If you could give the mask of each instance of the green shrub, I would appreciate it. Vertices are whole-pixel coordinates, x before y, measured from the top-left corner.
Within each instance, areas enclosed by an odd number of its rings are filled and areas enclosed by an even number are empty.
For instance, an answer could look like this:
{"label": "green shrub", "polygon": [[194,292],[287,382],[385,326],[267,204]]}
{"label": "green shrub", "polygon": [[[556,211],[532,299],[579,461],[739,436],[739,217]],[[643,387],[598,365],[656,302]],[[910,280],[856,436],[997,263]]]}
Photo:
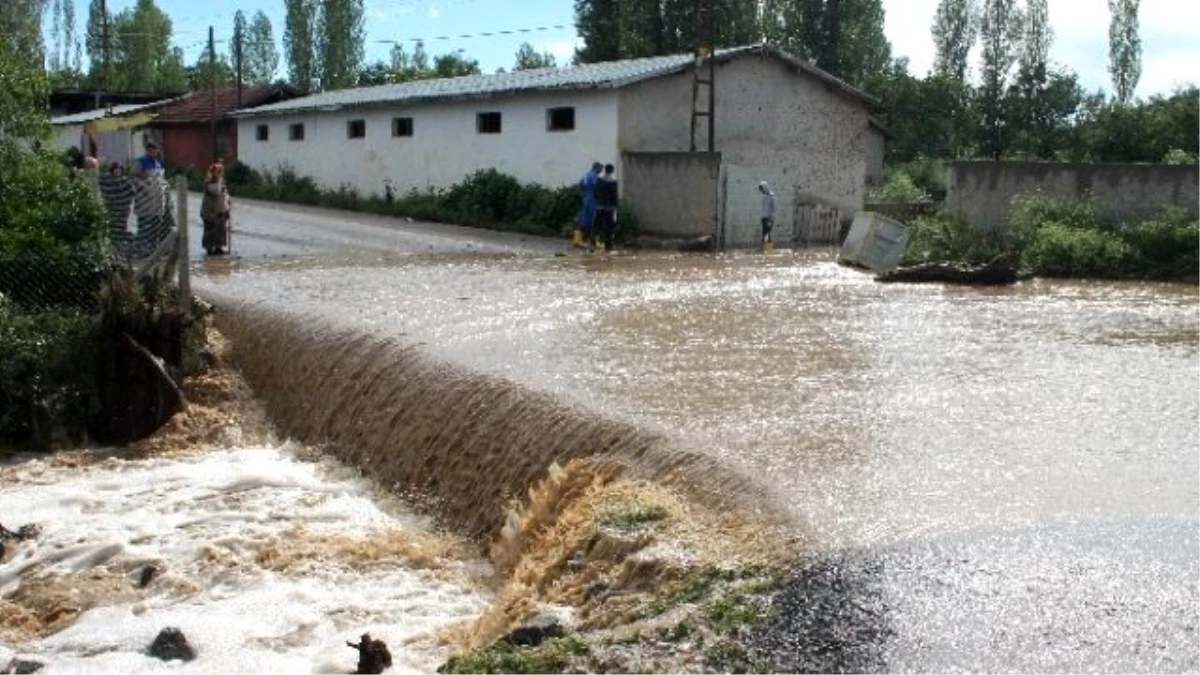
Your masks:
{"label": "green shrub", "polygon": [[1131,248],[1133,252],[1128,271],[1131,275],[1151,279],[1196,279],[1200,274],[1200,222],[1195,214],[1190,214],[1182,209],[1172,207],[1161,211],[1153,217],[1119,228],[1117,233]]}
{"label": "green shrub", "polygon": [[226,181],[230,186],[247,187],[253,187],[261,183],[261,177],[252,168],[240,161],[236,160],[226,169]]}
{"label": "green shrub", "polygon": [[1129,269],[1136,261],[1136,253],[1132,247],[1115,234],[1094,229],[1084,229],[1052,222],[1039,227],[1031,241],[1023,251],[1022,262],[1038,276],[1112,278],[1126,276]]}
{"label": "green shrub", "polygon": [[1056,224],[1079,229],[1099,230],[1105,228],[1105,224],[1094,201],[1087,197],[1071,199],[1055,199],[1036,192],[1017,196],[1012,200],[1009,219],[1016,245],[1020,250],[1029,245],[1036,237],[1038,230],[1047,224]]}
{"label": "green shrub", "polygon": [[[510,213],[509,206],[521,201],[518,193],[522,192],[522,186],[516,178],[493,169],[478,170],[450,188],[445,196],[445,203],[448,209],[458,214],[470,224],[484,224],[510,222],[516,222],[522,214]],[[518,218],[510,218],[515,214]]]}
{"label": "green shrub", "polygon": [[1011,239],[999,233],[978,230],[962,219],[943,214],[938,215],[918,217],[910,223],[908,242],[902,264],[913,264],[932,261],[950,261],[981,264],[992,260],[1011,249]]}
{"label": "green shrub", "polygon": [[43,155],[32,155],[13,161],[0,162],[0,256],[32,251],[45,252],[66,252],[84,249],[98,256],[107,238],[107,218],[102,205],[85,182],[53,158]]}
{"label": "green shrub", "polygon": [[891,171],[881,187],[871,190],[866,201],[873,203],[896,204],[917,202],[927,198],[925,192],[919,188],[908,174],[902,171]]}
{"label": "green shrub", "polygon": [[0,445],[35,450],[46,449],[53,429],[73,437],[82,436],[95,400],[95,319],[74,309],[29,312],[0,297],[0,368]]}

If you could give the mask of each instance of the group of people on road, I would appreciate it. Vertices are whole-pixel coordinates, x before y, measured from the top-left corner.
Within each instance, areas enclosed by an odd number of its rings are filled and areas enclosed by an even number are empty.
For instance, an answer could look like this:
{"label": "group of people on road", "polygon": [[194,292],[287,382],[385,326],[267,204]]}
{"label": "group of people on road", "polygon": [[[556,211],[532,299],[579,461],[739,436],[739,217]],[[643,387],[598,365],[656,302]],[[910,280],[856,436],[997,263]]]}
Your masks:
{"label": "group of people on road", "polygon": [[[161,148],[151,137],[144,142],[145,153],[137,158],[132,165],[133,175],[127,177],[125,164],[115,161],[110,164],[106,175],[99,175],[97,183],[109,215],[111,239],[118,250],[133,257],[141,257],[150,253],[175,225],[174,216]],[[205,177],[200,216],[203,223],[202,247],[210,256],[228,253],[232,203],[224,180],[224,164],[219,160],[208,167]],[[94,157],[83,159],[83,172],[97,173],[99,164]],[[131,210],[136,219],[136,232],[130,233],[129,220]]]}
{"label": "group of people on road", "polygon": [[[575,245],[591,253],[596,250],[598,241],[606,251],[612,251],[616,241],[617,223],[617,213],[619,201],[619,185],[613,164],[602,165],[595,161],[579,183],[582,193],[582,211],[578,228],[575,232]],[[771,252],[774,246],[772,234],[776,212],[776,197],[768,182],[762,180],[756,187],[761,196],[760,224],[762,252]]]}
{"label": "group of people on road", "polygon": [[595,161],[580,182],[583,205],[579,228],[576,232],[576,245],[584,248],[589,253],[595,252],[598,243],[603,245],[604,250],[611,252],[615,247],[617,227],[617,213],[619,201],[619,184],[615,174],[615,167],[611,164],[604,165]]}

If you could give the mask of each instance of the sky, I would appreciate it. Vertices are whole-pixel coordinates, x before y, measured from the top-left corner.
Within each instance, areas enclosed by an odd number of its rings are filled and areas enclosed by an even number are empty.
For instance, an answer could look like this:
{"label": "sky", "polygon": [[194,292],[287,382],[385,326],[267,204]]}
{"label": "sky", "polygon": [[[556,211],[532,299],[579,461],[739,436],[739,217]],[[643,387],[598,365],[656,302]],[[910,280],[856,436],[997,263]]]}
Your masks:
{"label": "sky", "polygon": [[[409,52],[419,38],[431,55],[461,50],[466,57],[478,59],[484,72],[511,68],[517,48],[526,41],[539,50],[554,53],[561,65],[570,59],[577,39],[573,26],[573,0],[366,0],[367,61],[387,60],[393,41],[402,41]],[[1183,83],[1200,83],[1200,0],[1142,0],[1139,19],[1143,51],[1142,74],[1136,93],[1140,97],[1169,92]],[[1108,73],[1108,0],[1049,0],[1050,18],[1055,36],[1051,59],[1076,71],[1085,90],[1112,90]],[[193,63],[206,45],[208,26],[213,25],[218,41],[228,40],[232,32],[232,16],[238,8],[249,17],[261,8],[271,19],[277,42],[281,44],[283,25],[283,0],[156,0],[174,22],[175,44],[184,47],[188,64]],[[895,55],[910,59],[910,72],[921,76],[928,71],[935,56],[929,29],[939,0],[883,0],[886,15],[885,31]],[[110,12],[132,7],[136,0],[109,0]],[[86,18],[87,0],[75,0],[77,17]],[[485,37],[480,33],[522,29],[529,32]],[[224,42],[217,45],[218,51],[230,51]],[[285,69],[281,53],[281,77]]]}

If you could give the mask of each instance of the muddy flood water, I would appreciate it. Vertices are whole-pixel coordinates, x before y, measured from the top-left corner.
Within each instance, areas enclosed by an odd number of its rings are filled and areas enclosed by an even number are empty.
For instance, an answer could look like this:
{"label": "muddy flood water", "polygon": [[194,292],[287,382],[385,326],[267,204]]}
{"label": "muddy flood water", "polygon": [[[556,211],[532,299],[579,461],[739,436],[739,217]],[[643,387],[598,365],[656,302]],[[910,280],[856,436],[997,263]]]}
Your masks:
{"label": "muddy flood water", "polygon": [[348,256],[209,263],[194,284],[217,302],[246,301],[402,339],[456,363],[505,376],[604,415],[666,434],[763,484],[794,516],[811,552],[789,587],[796,605],[764,639],[793,656],[796,670],[1196,671],[1200,666],[1197,608],[1200,604],[1200,517],[1198,298],[1196,286],[1036,280],[1001,289],[876,285],[869,276],[836,265],[831,249],[769,257],[648,254],[612,256]]}

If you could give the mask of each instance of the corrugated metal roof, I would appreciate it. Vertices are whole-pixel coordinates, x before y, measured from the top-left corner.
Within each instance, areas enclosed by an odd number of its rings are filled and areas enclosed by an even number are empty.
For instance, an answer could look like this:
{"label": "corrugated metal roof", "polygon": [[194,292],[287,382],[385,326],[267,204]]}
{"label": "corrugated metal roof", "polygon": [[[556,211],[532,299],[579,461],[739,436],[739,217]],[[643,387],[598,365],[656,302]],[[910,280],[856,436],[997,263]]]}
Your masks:
{"label": "corrugated metal roof", "polygon": [[[599,63],[562,68],[551,68],[418,81],[324,92],[305,97],[235,112],[231,116],[244,117],[318,110],[326,111],[349,107],[409,103],[460,98],[484,98],[524,92],[556,90],[613,89],[682,71],[694,65],[694,56],[690,54],[664,56]],[[739,56],[755,53],[769,54],[832,85],[872,107],[878,106],[878,102],[867,94],[843,82],[832,75],[769,45],[750,45],[719,50],[715,54],[720,62]]]}
{"label": "corrugated metal roof", "polygon": [[187,94],[183,96],[142,104],[124,104],[68,115],[53,118],[49,119],[51,125],[61,125],[80,124],[110,116],[122,116],[162,106],[172,102],[186,98]]}

